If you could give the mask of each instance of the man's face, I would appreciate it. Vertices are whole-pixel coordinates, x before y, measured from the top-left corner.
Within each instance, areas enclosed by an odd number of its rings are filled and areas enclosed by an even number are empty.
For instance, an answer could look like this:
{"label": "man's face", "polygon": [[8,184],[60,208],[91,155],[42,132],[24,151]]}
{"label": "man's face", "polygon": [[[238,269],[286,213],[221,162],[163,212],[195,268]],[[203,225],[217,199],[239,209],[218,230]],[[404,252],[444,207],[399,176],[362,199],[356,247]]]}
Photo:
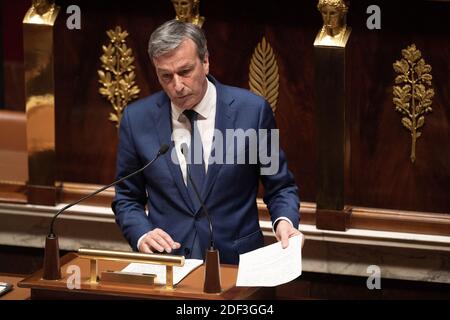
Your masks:
{"label": "man's face", "polygon": [[333,35],[340,31],[339,29],[342,27],[342,13],[334,6],[326,5],[322,8],[321,12],[324,23],[325,28],[326,28],[328,33]]}
{"label": "man's face", "polygon": [[207,80],[206,76],[209,72],[209,62],[207,54],[202,62],[198,57],[195,43],[190,39],[186,39],[175,49],[154,59],[153,60],[158,79],[163,89],[167,94],[173,103],[178,107],[184,109],[191,109],[200,102],[206,92],[207,86]]}

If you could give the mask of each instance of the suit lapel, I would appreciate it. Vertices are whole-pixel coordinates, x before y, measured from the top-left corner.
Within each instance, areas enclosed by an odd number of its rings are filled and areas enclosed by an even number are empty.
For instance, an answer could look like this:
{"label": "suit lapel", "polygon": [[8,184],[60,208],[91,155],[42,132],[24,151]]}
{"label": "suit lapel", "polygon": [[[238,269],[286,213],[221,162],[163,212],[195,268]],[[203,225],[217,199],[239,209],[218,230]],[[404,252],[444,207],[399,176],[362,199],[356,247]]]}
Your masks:
{"label": "suit lapel", "polygon": [[[223,139],[222,153],[223,157],[221,162],[225,162],[226,152],[229,146],[232,141],[226,141],[226,129],[234,129],[235,113],[231,105],[235,99],[227,95],[222,85],[209,75],[209,79],[213,82],[216,87],[217,95],[216,110],[215,129],[221,132]],[[223,165],[218,163],[210,163],[208,166],[208,171],[206,177],[206,181],[203,187],[201,194],[205,202],[214,184],[218,174]]]}
{"label": "suit lapel", "polygon": [[159,113],[156,120],[157,128],[156,127],[159,138],[160,145],[166,144],[170,147],[168,152],[163,156],[168,164],[169,170],[181,195],[185,202],[192,211],[194,210],[192,203],[188,194],[187,189],[184,183],[180,166],[172,161],[171,155],[176,153],[174,149],[175,146],[172,140],[172,131],[171,112],[170,101],[165,94],[162,99],[158,103],[159,109]]}

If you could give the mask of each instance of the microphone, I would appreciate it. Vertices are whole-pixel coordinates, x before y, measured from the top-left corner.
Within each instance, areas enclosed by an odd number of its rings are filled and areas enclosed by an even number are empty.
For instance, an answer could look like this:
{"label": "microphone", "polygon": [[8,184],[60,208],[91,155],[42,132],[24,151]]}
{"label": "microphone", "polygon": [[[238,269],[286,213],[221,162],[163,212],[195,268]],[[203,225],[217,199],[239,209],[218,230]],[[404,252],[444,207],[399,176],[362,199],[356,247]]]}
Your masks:
{"label": "microphone", "polygon": [[187,176],[194,190],[196,196],[201,205],[203,211],[208,220],[209,224],[210,247],[206,253],[205,270],[204,293],[221,293],[220,268],[220,259],[218,250],[215,247],[213,232],[212,222],[209,214],[204,202],[201,197],[197,187],[194,182],[190,173],[188,162],[189,149],[186,143],[182,143],[180,149],[181,147],[181,152],[184,156],[186,161]]}
{"label": "microphone", "polygon": [[57,212],[57,213],[53,218],[50,225],[49,233],[46,238],[44,253],[44,262],[43,279],[48,280],[56,280],[61,279],[58,238],[54,232],[54,224],[58,216],[62,214],[66,210],[79,203],[86,200],[111,187],[116,185],[133,176],[143,171],[148,167],[162,155],[166,153],[169,149],[168,144],[163,144],[160,148],[156,156],[143,167],[120,179],[108,185],[103,187],[71,204],[67,205]]}

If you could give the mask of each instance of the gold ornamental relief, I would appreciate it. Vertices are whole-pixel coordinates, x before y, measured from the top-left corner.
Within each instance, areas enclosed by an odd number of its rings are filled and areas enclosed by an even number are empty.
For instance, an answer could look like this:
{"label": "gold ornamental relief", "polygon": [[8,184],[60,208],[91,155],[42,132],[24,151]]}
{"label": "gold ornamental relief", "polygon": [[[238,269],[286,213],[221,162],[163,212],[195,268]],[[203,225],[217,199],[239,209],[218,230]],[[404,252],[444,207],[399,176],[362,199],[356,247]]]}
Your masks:
{"label": "gold ornamental relief", "polygon": [[432,85],[431,66],[425,63],[420,51],[416,49],[416,45],[414,44],[401,51],[403,57],[400,61],[396,61],[393,65],[395,72],[399,74],[395,79],[395,83],[400,85],[393,87],[393,101],[395,105],[395,110],[403,114],[402,123],[404,127],[410,131],[412,142],[410,158],[413,164],[416,159],[416,143],[422,134],[419,130],[425,125],[425,115],[432,111],[432,100],[435,94],[434,90],[426,87]]}
{"label": "gold ornamental relief", "polygon": [[135,59],[132,54],[132,49],[127,47],[125,39],[129,36],[128,31],[122,31],[121,27],[117,26],[114,30],[107,31],[107,34],[110,39],[110,44],[103,46],[103,54],[100,59],[102,63],[102,70],[98,70],[99,82],[102,85],[98,92],[109,100],[114,110],[110,115],[109,120],[116,124],[117,129],[119,127],[122,116],[123,110],[130,102],[138,97],[140,90],[135,83],[136,75],[134,71],[135,67],[133,64]]}
{"label": "gold ornamental relief", "polygon": [[279,93],[279,70],[275,55],[272,48],[265,38],[264,36],[262,40],[257,46],[251,59],[249,77],[249,85],[251,91],[265,98],[269,103],[274,113],[276,112]]}
{"label": "gold ornamental relief", "polygon": [[188,22],[196,25],[201,28],[206,18],[200,16],[199,10],[200,4],[200,0],[171,0],[174,7],[176,14],[176,18],[174,19],[184,22]]}
{"label": "gold ornamental relief", "polygon": [[323,19],[323,25],[321,29],[318,33],[313,46],[341,47],[345,47],[348,41],[351,32],[351,28],[347,26],[346,17],[349,7],[348,1],[342,0],[319,0],[317,7]]}
{"label": "gold ornamental relief", "polygon": [[28,24],[49,25],[53,26],[56,20],[60,8],[54,4],[54,0],[33,0],[31,8],[27,12],[24,18],[23,22]]}

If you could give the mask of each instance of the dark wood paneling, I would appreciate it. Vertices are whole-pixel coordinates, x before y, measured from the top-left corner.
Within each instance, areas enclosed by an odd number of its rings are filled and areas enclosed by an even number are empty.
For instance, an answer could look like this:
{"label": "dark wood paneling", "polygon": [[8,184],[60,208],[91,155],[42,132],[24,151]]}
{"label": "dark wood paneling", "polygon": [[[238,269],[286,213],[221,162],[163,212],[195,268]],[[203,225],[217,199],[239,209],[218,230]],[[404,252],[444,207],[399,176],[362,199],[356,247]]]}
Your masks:
{"label": "dark wood paneling", "polygon": [[[3,95],[0,99],[0,107],[8,110],[25,111],[24,67],[23,64],[23,38],[22,23],[24,16],[31,4],[32,0],[17,0],[13,1],[0,1],[0,84],[0,96]],[[1,92],[2,88],[5,91]]]}
{"label": "dark wood paneling", "polygon": [[426,282],[399,280],[387,279],[383,278],[381,281],[381,290],[369,290],[366,284],[367,278],[362,277],[315,273],[311,272],[304,272],[301,277],[287,284],[276,287],[277,299],[288,300],[293,299],[309,299],[354,300],[410,300],[448,300],[450,297],[450,286],[447,284],[442,284]]}
{"label": "dark wood paneling", "polygon": [[[147,57],[146,50],[149,35],[161,23],[173,17],[173,9],[169,1],[154,1],[137,5],[79,1],[82,12],[82,31],[70,31],[65,28],[65,20],[60,18],[57,30],[56,60],[57,64],[57,99],[57,150],[59,169],[59,176],[62,181],[105,184],[114,178],[117,137],[116,128],[107,120],[111,105],[98,94],[98,77],[96,72],[100,65],[101,45],[107,41],[105,31],[119,25],[129,31],[128,45],[133,49],[136,59],[137,82],[142,91],[142,97],[160,90],[154,71]],[[240,10],[235,10],[225,1],[215,1],[214,4],[205,2],[201,12],[207,16],[204,28],[207,34],[211,59],[211,73],[223,83],[248,88],[248,73],[250,60],[256,46],[265,34],[277,54],[281,76],[280,96],[276,118],[281,131],[281,143],[287,154],[291,169],[302,187],[302,199],[314,200],[315,194],[314,175],[315,169],[314,125],[312,84],[309,80],[313,72],[308,62],[312,56],[306,46],[314,40],[314,34],[297,28],[298,21],[305,21],[310,15],[303,11],[300,17],[292,13],[286,16],[284,8],[273,3],[266,7],[254,2],[239,4]],[[297,39],[294,43],[292,37]]]}
{"label": "dark wood paneling", "polygon": [[[450,4],[434,1],[362,1],[353,1],[347,23],[354,29],[349,44],[347,120],[349,124],[351,148],[350,168],[346,192],[346,204],[362,206],[433,212],[449,212],[450,206],[450,127],[449,93],[450,45],[447,21],[450,14]],[[111,107],[107,101],[98,94],[98,80],[97,71],[100,67],[101,45],[108,41],[105,31],[119,25],[131,33],[127,44],[133,49],[136,59],[137,82],[142,91],[142,97],[160,89],[146,53],[148,37],[158,25],[175,15],[170,1],[154,1],[125,3],[101,1],[58,1],[63,6],[62,17],[58,21],[56,42],[57,104],[57,140],[58,174],[61,181],[100,184],[107,184],[114,178],[117,137],[117,129],[107,120]],[[222,83],[248,88],[248,68],[253,51],[264,34],[276,53],[280,71],[280,95],[276,117],[281,134],[281,145],[285,149],[291,169],[300,187],[301,200],[314,202],[316,198],[316,147],[314,93],[313,42],[322,22],[314,1],[302,2],[302,9],[294,10],[290,5],[274,1],[201,1],[201,13],[207,18],[204,27],[209,41],[211,72]],[[410,135],[401,125],[401,117],[394,109],[392,101],[392,89],[394,74],[392,63],[401,57],[401,50],[415,41],[427,62],[433,66],[433,82],[436,93],[432,113],[427,117],[423,134],[418,143],[416,165],[409,162]],[[65,28],[65,5],[78,3],[82,10],[82,31],[70,31]],[[374,31],[366,29],[366,8],[372,4],[379,4],[382,10],[382,29]]]}
{"label": "dark wood paneling", "polygon": [[26,183],[10,183],[0,182],[0,200],[1,202],[5,202],[25,204],[27,203],[27,188],[25,184]]}
{"label": "dark wood paneling", "polygon": [[[0,273],[29,274],[33,273],[42,268],[43,262],[44,253],[43,249],[20,247],[0,246]],[[61,251],[61,256],[66,254],[68,251]]]}
{"label": "dark wood paneling", "polygon": [[[450,35],[448,27],[448,18],[450,14],[450,3],[427,1],[407,2],[401,11],[396,1],[382,3],[382,29],[377,31],[368,31],[361,22],[352,21],[353,32],[350,50],[350,62],[349,79],[351,90],[349,110],[351,138],[351,159],[350,186],[348,194],[348,202],[354,205],[407,210],[443,212],[450,212],[450,112],[449,107]],[[426,62],[432,66],[433,84],[436,94],[433,105],[433,112],[427,116],[422,137],[418,140],[415,165],[410,162],[411,135],[401,124],[401,115],[394,110],[392,90],[395,75],[392,64],[401,58],[401,50],[412,44],[416,44]],[[352,9],[361,12],[369,4],[366,0],[354,4]]]}
{"label": "dark wood paneling", "polygon": [[56,71],[58,81],[56,86],[57,112],[57,153],[59,168],[59,176],[62,181],[107,184],[113,180],[115,173],[115,163],[117,144],[117,129],[108,119],[112,108],[108,101],[98,94],[99,87],[97,71],[102,66],[99,59],[102,54],[102,46],[110,41],[105,32],[119,25],[132,35],[126,39],[128,46],[132,48],[136,61],[137,82],[141,90],[141,98],[159,89],[146,53],[148,37],[152,30],[169,16],[170,2],[165,15],[163,10],[165,6],[150,1],[142,6],[114,3],[81,1],[78,3],[82,12],[82,29],[71,31],[65,28],[65,19],[59,19],[57,28]]}

